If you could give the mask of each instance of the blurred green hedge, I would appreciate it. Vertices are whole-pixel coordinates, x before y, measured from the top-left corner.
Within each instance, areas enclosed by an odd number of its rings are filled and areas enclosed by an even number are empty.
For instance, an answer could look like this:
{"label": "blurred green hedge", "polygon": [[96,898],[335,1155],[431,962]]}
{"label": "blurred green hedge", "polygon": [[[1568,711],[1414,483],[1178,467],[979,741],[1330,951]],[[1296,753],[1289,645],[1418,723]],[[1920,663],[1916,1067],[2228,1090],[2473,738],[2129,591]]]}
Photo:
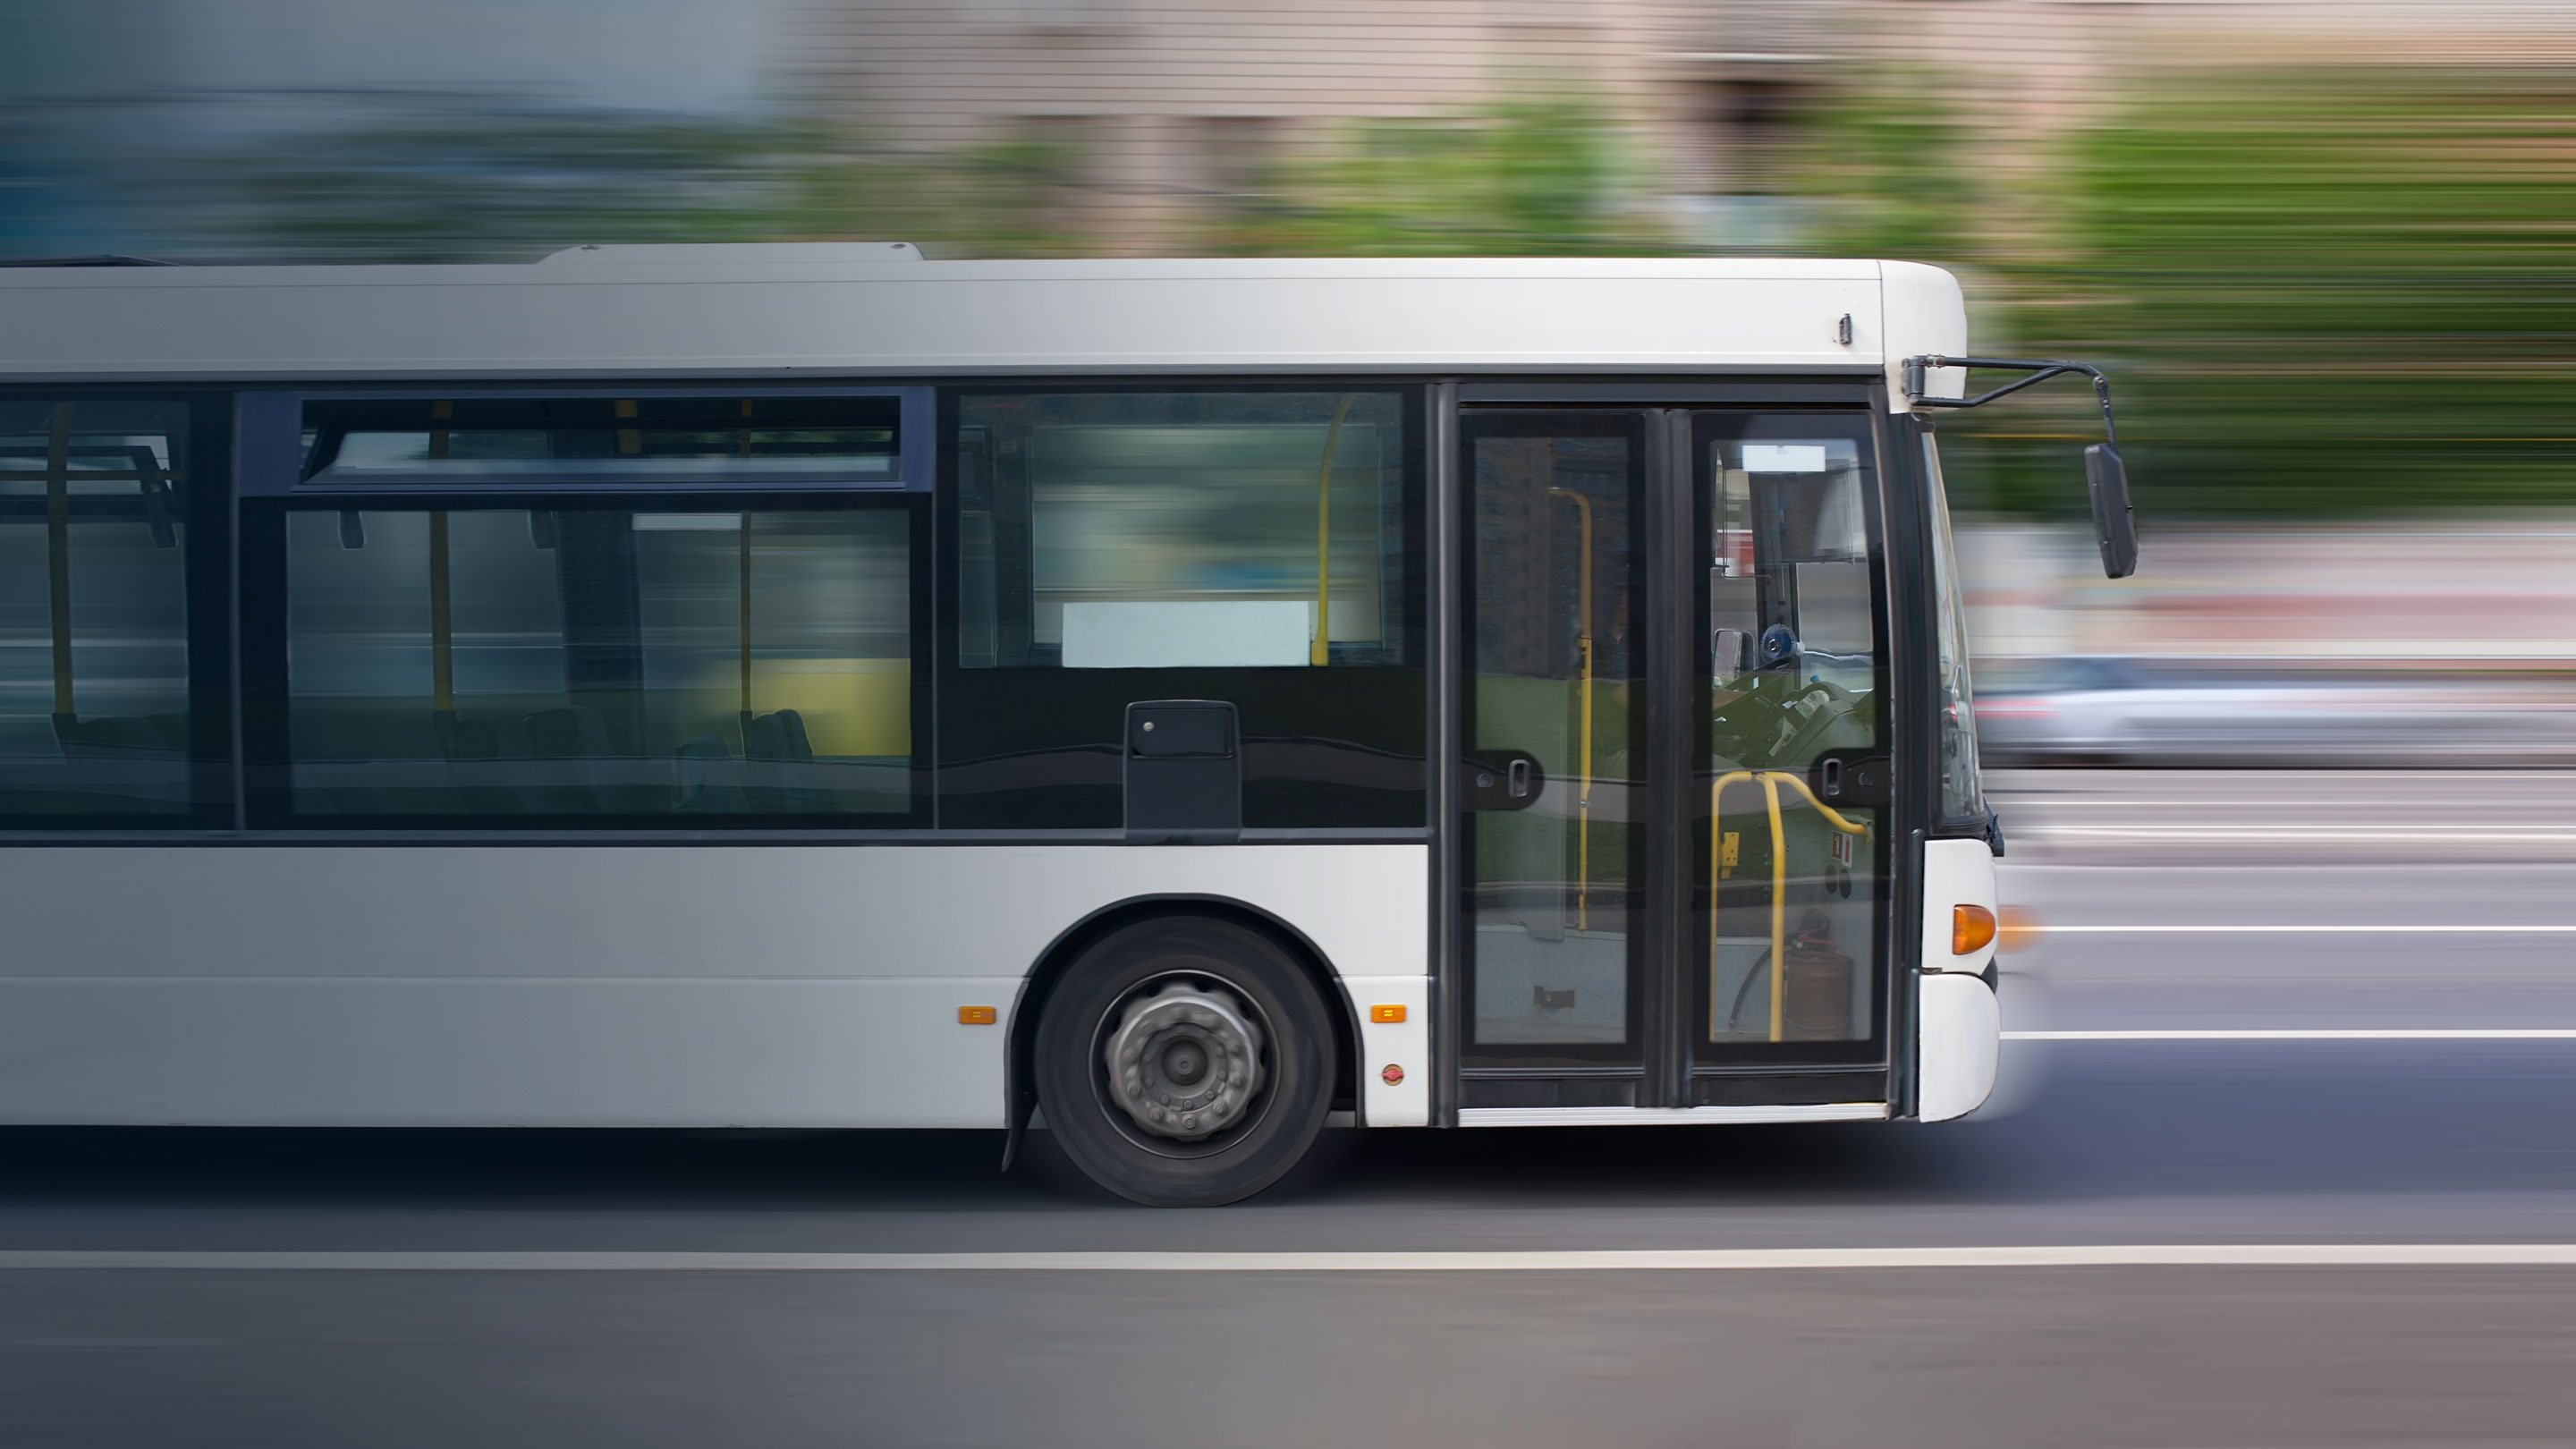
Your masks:
{"label": "blurred green hedge", "polygon": [[[1992,149],[1954,121],[1926,132],[1946,158],[1910,175],[1890,157],[1886,93],[1853,101],[1820,120],[1817,137],[1857,140],[1864,162],[1840,170],[1876,251],[1958,264],[1988,308],[1976,346],[2082,357],[2113,367],[2137,500],[2143,514],[2299,516],[2576,503],[2576,76],[2321,69],[2153,78],[2019,175],[1978,169]],[[2003,512],[2076,512],[2073,460],[2088,418],[2080,387],[2042,408],[1965,415],[1952,429],[1972,501]],[[1923,204],[1927,192],[1972,211],[1964,226]]]}

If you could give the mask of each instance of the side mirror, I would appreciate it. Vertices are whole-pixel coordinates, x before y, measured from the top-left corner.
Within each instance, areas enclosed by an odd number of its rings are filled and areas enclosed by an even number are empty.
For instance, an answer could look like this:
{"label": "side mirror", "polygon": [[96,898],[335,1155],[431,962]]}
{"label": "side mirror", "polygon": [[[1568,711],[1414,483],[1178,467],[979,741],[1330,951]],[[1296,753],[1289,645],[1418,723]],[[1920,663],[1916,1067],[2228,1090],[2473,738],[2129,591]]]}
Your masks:
{"label": "side mirror", "polygon": [[[2100,552],[2106,575],[2116,580],[2135,573],[2138,547],[2124,464],[2117,450],[2116,431],[2108,381],[2097,367],[2077,361],[1948,357],[1934,353],[1904,359],[1902,375],[1905,394],[1910,403],[1919,408],[1973,408],[2059,375],[2080,374],[2090,378],[2102,412],[2106,442],[2086,448],[2086,469]],[[1941,368],[2005,368],[2025,370],[2027,375],[1976,396],[1952,398],[1927,395],[1929,371]]]}
{"label": "side mirror", "polygon": [[2138,558],[2138,541],[2123,460],[2113,446],[2093,443],[2084,450],[2087,478],[2100,555],[2106,576],[2113,579],[2129,577],[2135,572]]}

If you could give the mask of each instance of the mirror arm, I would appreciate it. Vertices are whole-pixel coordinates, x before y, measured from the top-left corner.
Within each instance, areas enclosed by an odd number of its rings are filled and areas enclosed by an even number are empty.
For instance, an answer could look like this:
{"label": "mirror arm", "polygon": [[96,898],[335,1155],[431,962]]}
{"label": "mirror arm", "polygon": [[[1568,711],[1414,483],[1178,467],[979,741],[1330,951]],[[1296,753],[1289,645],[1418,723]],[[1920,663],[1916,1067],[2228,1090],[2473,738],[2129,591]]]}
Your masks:
{"label": "mirror arm", "polygon": [[[1928,354],[1906,358],[1901,365],[1902,386],[1910,403],[1918,407],[1973,408],[2060,375],[2080,374],[2090,378],[2102,412],[2106,441],[2085,448],[2086,477],[2093,508],[2096,536],[2107,578],[2130,577],[2137,563],[2137,538],[2124,465],[2119,453],[2108,381],[2099,369],[2077,361],[1956,357]],[[1979,395],[1954,399],[1928,396],[1928,371],[1943,367],[2023,370],[2026,375]]]}
{"label": "mirror arm", "polygon": [[[2099,369],[2078,361],[1951,357],[1929,354],[1906,359],[1902,365],[1903,387],[1909,402],[1920,407],[1973,408],[2060,375],[2079,374],[2090,378],[2102,411],[2107,443],[2117,452],[2116,427],[2107,379]],[[1974,397],[1954,399],[1927,396],[1928,370],[1946,367],[2026,370],[2027,375]]]}

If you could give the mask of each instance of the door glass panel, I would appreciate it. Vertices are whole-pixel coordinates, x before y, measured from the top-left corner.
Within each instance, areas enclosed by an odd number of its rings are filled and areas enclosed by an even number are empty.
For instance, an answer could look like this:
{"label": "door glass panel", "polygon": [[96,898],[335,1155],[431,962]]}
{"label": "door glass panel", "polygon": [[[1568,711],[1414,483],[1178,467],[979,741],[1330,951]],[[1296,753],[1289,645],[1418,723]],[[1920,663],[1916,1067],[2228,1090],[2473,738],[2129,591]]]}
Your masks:
{"label": "door glass panel", "polygon": [[1514,414],[1475,419],[1469,424],[1471,677],[1465,690],[1471,763],[1470,1051],[1489,1063],[1633,1063],[1639,1058],[1640,809],[1645,661],[1636,610],[1640,589],[1643,425],[1635,414]]}
{"label": "door glass panel", "polygon": [[1696,420],[1698,508],[1706,541],[1700,656],[1708,702],[1693,811],[1700,907],[1693,938],[1696,1058],[1860,1060],[1877,1049],[1885,991],[1881,960],[1889,776],[1884,707],[1886,687],[1869,419],[1810,413],[1703,414]]}

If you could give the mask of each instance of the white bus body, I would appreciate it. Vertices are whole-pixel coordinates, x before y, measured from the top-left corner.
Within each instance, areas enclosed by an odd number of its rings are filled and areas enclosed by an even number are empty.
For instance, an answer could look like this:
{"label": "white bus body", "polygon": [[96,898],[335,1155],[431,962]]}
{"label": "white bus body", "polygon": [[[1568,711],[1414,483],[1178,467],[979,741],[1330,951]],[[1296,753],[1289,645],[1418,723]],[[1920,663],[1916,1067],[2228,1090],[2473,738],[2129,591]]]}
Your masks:
{"label": "white bus body", "polygon": [[[1934,756],[1929,442],[1897,383],[1902,358],[1965,348],[1953,280],[1898,262],[1749,260],[925,262],[905,248],[602,248],[533,266],[0,269],[0,747],[34,803],[0,815],[0,1123],[314,1126],[1021,1128],[1033,1092],[1033,974],[1068,969],[1088,923],[1211,910],[1306,964],[1328,1019],[1324,1092],[1364,1126],[1940,1118],[1972,1111],[1991,1085],[1998,1037],[1990,945],[1954,951],[1961,907],[1995,909],[1990,847],[1922,779]],[[1212,699],[1240,683],[1239,830],[1220,821],[1193,844],[1139,839],[1132,732],[1123,836],[1101,749],[1066,747],[1043,821],[948,794],[982,721],[942,712],[1045,715],[1054,707],[959,703],[1009,677],[1115,697],[1076,630],[1108,629],[1107,664],[1156,664],[1135,699]],[[1128,483],[1154,447],[1201,459],[1323,442],[1319,482],[1259,482],[1380,519],[1315,522],[1304,588],[1291,547],[1160,539],[1152,584],[1088,582],[1075,529],[1176,524]],[[1758,688],[1722,601],[1664,534],[1713,529],[1800,598],[1781,720],[1794,736],[1830,697],[1844,747],[1717,775],[1739,762],[1643,700]],[[782,593],[830,558],[894,557],[895,644],[754,643]],[[838,423],[761,436],[733,462],[654,428],[656,400],[854,399],[892,435],[881,458]],[[497,462],[451,458],[447,424],[479,407],[603,409],[598,461],[499,457],[552,424],[492,424]],[[1417,750],[1304,721],[1270,729],[1262,700],[1411,682]],[[621,625],[563,575],[513,620],[492,621],[495,571],[574,566],[573,531],[609,520]],[[1483,665],[1501,596],[1462,594],[1464,570],[1515,568],[1579,589],[1531,615],[1521,663]],[[1538,809],[1465,778],[1511,767],[1462,721],[1521,708],[1554,743],[1530,746]],[[711,734],[629,726],[616,691],[699,691]],[[1546,547],[1479,530],[1521,463],[1558,469],[1529,486]],[[133,643],[177,610],[112,609],[116,589],[185,589],[185,621],[166,624],[184,680]],[[1727,507],[1786,509],[1816,541],[1758,560]],[[452,775],[528,817],[406,816]],[[1880,781],[1817,832],[1795,796],[1876,768]],[[642,821],[599,802],[717,797],[713,820]],[[893,814],[832,816],[829,793],[873,768]],[[1021,513],[951,496],[1026,471]],[[1300,1009],[1273,1007],[1255,1054],[1283,1051]],[[372,742],[308,761],[302,741],[335,730]],[[1197,643],[1153,634],[1156,606],[1186,611]],[[977,572],[1029,566],[1056,602]],[[755,747],[756,725],[794,716],[797,743]],[[1192,441],[1200,411],[1237,408],[1217,442]],[[997,744],[977,768],[1018,770],[1028,752]],[[1023,407],[1075,420],[1012,436]],[[1611,578],[1660,581],[1670,615]],[[387,406],[428,424],[331,421]],[[1154,1201],[1222,1199],[1111,1183]]]}

